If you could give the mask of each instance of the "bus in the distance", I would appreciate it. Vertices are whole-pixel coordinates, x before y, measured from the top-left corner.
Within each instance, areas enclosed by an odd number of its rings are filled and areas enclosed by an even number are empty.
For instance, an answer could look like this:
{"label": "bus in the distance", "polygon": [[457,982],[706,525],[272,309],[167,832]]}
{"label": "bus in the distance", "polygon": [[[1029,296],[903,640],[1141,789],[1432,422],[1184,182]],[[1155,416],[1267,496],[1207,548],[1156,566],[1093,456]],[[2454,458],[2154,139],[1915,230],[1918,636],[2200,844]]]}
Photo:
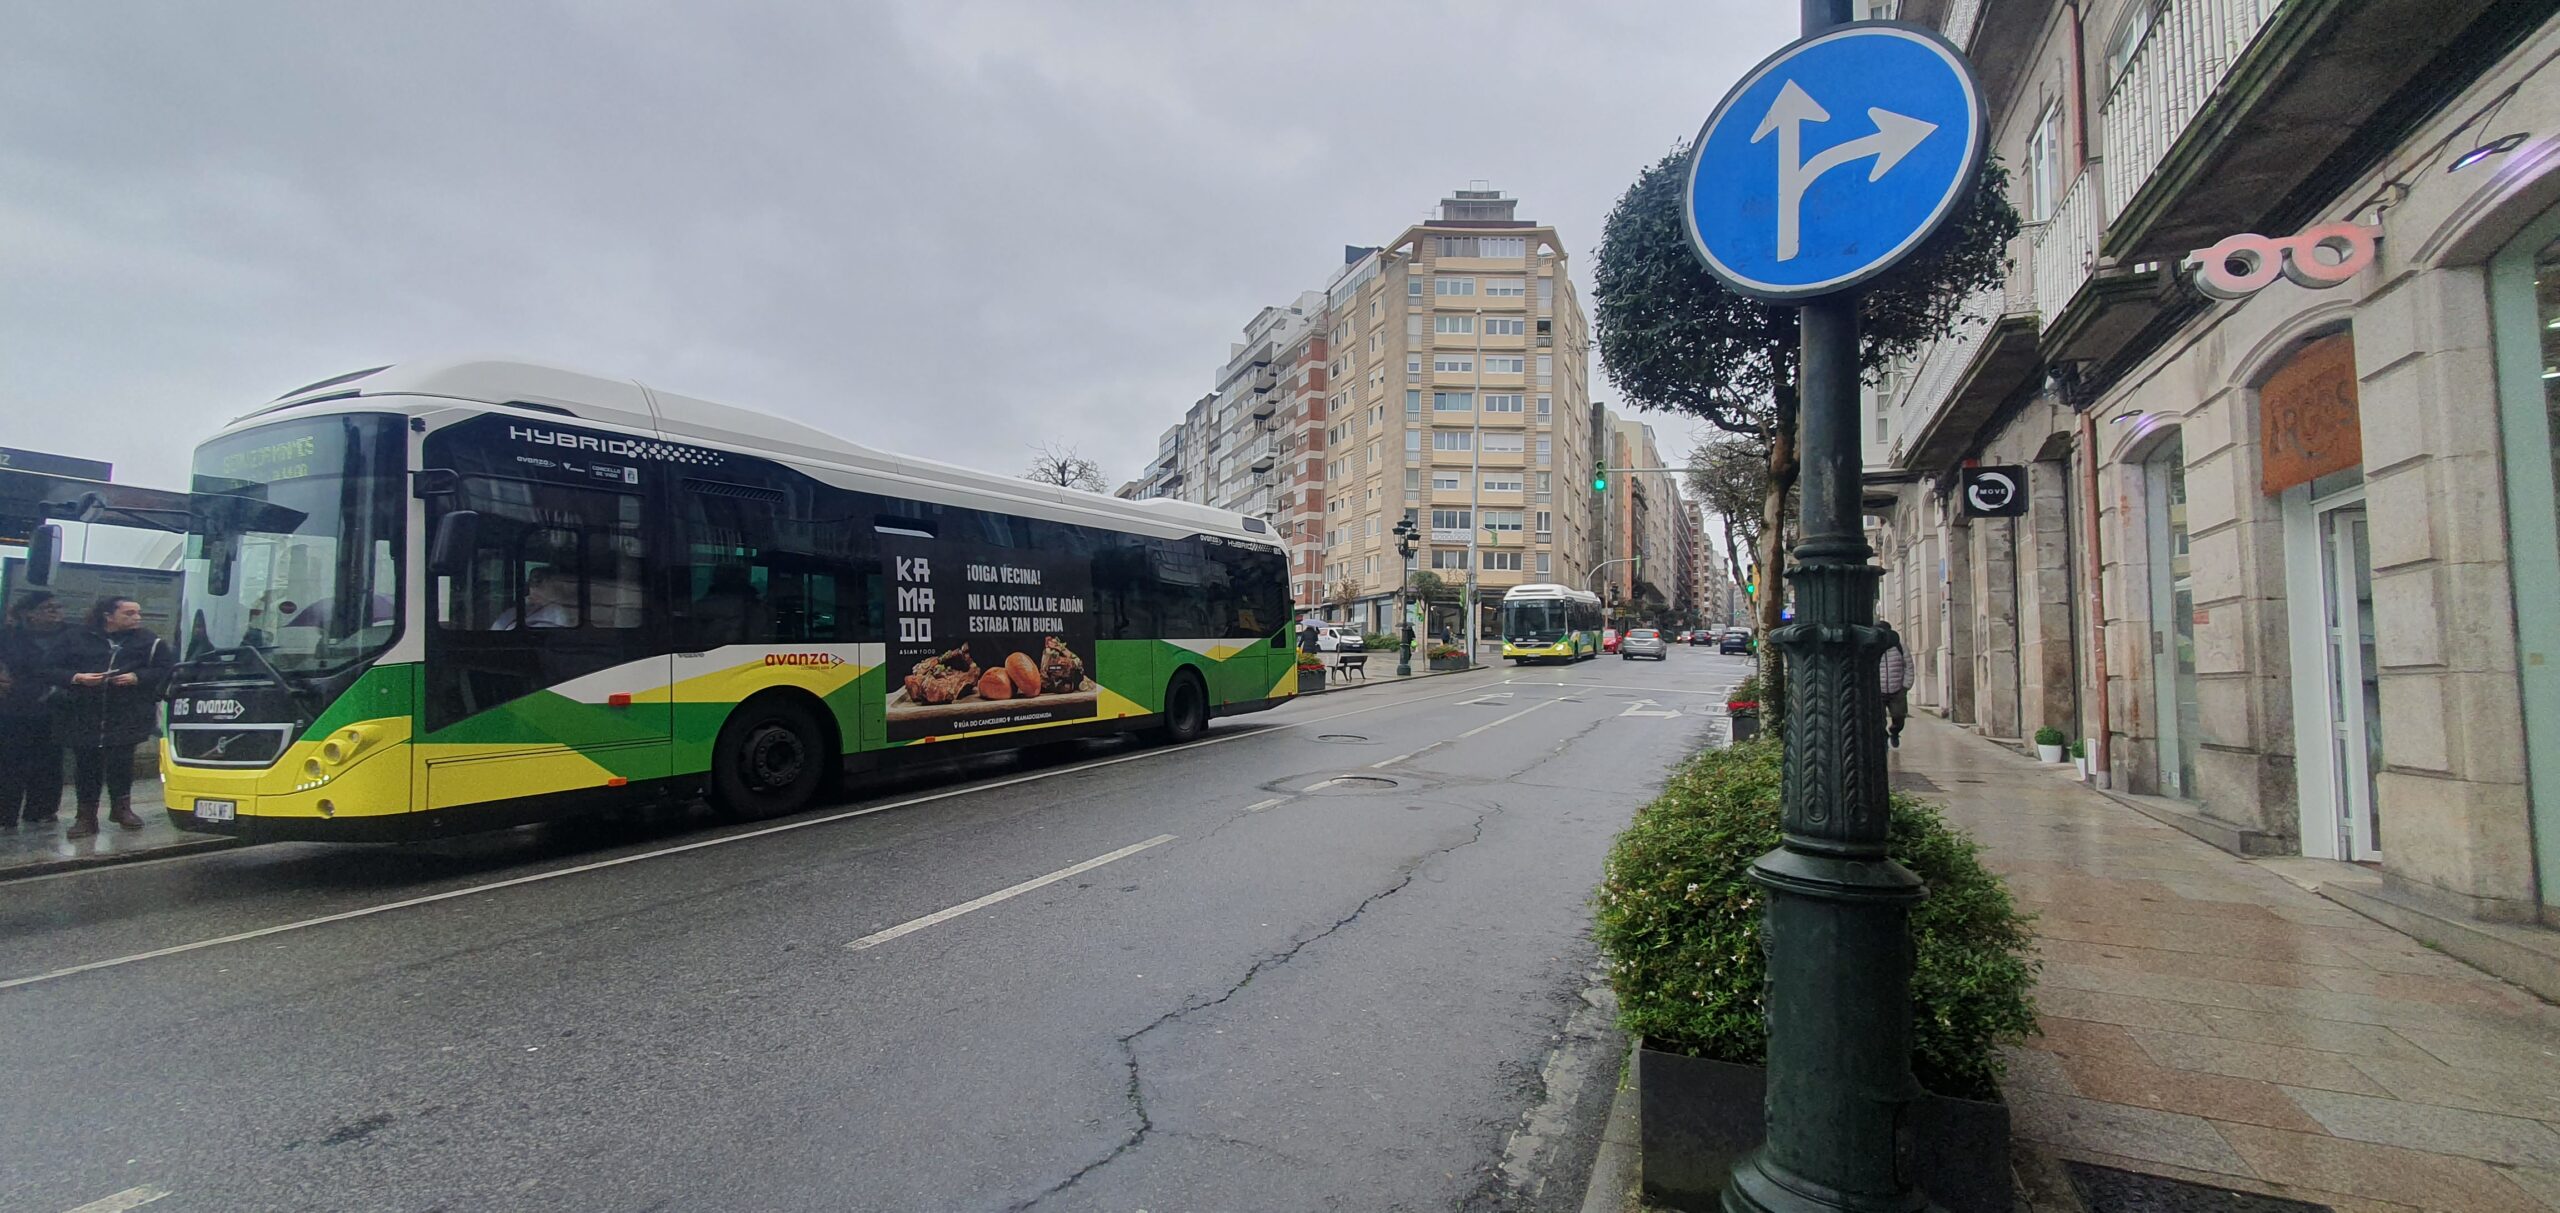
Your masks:
{"label": "bus in the distance", "polygon": [[[1273,707],[1296,691],[1285,552],[1261,520],[1187,503],[1122,501],[865,448],[793,422],[619,381],[526,364],[485,361],[388,366],[311,384],[237,420],[195,453],[177,667],[161,755],[168,811],[180,828],[261,838],[375,840],[433,837],[695,794],[742,819],[782,815],[809,805],[845,773],[930,755],[1141,730],[1175,742],[1200,736],[1212,717]],[[992,458],[1019,446],[988,438]]]}
{"label": "bus in the distance", "polygon": [[1504,656],[1516,663],[1547,661],[1577,661],[1598,657],[1602,648],[1603,607],[1600,598],[1589,592],[1558,584],[1525,584],[1511,588],[1502,599],[1500,614]]}

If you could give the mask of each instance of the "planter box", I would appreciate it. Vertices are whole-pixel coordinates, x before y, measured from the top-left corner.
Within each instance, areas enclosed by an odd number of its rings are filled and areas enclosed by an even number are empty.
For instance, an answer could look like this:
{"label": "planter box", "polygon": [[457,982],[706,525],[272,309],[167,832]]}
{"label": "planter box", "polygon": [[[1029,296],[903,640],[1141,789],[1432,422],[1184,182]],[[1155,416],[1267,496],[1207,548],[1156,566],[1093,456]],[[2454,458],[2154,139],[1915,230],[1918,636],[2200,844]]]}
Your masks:
{"label": "planter box", "polygon": [[2036,748],[2038,755],[2039,761],[2050,764],[2059,764],[2066,761],[2064,746],[2058,744],[2054,745],[2046,745],[2038,744]]}
{"label": "planter box", "polygon": [[1311,672],[1302,670],[1298,672],[1297,691],[1302,695],[1326,691],[1327,675],[1322,671]]}
{"label": "planter box", "polygon": [[1729,717],[1731,728],[1731,741],[1740,742],[1755,737],[1759,731],[1759,719],[1756,713],[1733,714]]}
{"label": "planter box", "polygon": [[[1639,1044],[1635,1064],[1638,1085],[1643,1194],[1648,1202],[1691,1213],[1715,1213],[1732,1167],[1764,1141],[1765,1068],[1657,1052]],[[1925,1095],[1910,1112],[1914,1180],[1935,1206],[1953,1213],[2013,1213],[2009,1112],[2005,1105]]]}
{"label": "planter box", "polygon": [[1432,657],[1428,659],[1428,668],[1434,671],[1462,671],[1471,668],[1470,660],[1462,655],[1454,657]]}

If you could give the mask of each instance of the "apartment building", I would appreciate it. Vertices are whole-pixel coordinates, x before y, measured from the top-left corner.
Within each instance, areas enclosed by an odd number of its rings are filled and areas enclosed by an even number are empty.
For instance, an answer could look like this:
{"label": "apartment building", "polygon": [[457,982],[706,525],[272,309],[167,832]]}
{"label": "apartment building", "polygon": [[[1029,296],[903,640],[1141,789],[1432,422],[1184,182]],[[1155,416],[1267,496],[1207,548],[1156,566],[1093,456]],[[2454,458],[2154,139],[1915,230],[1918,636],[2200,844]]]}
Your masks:
{"label": "apartment building", "polygon": [[[2113,790],[2146,812],[2232,850],[2363,862],[2383,876],[2358,907],[2555,996],[2560,963],[2522,972],[2470,922],[2560,923],[2560,612],[2560,516],[2555,516],[2552,385],[2560,373],[2560,145],[2560,26],[2543,6],[2472,0],[2090,0],[2038,3],[1908,0],[1899,15],[1936,26],[1972,56],[2024,228],[2009,281],[1966,301],[1966,319],[1872,398],[1883,449],[1870,455],[1892,615],[1919,663],[1915,699],[1988,734],[2015,739],[2047,724],[2098,742]],[[2024,467],[2029,505],[2023,518],[1970,517],[1954,485],[1966,463]],[[2195,253],[2246,233],[2266,238],[2259,273],[2213,295],[2196,286]],[[2351,274],[2324,269],[2357,248],[2350,234],[2317,255],[2298,234],[2335,223],[2379,233],[2370,264]]]}
{"label": "apartment building", "polygon": [[[1665,471],[1612,471],[1603,503],[1604,554],[1599,558],[1601,595],[1614,613],[1656,622],[1682,607],[1688,566],[1678,516],[1687,512],[1678,489],[1676,476]],[[1604,448],[1608,466],[1615,469],[1658,469],[1666,466],[1652,426],[1603,410],[1599,429],[1608,445]]]}
{"label": "apartment building", "polygon": [[1588,492],[1574,492],[1575,470],[1588,465],[1588,338],[1584,315],[1567,271],[1567,254],[1554,229],[1516,218],[1516,201],[1475,188],[1443,198],[1438,214],[1345,266],[1326,290],[1332,347],[1327,410],[1326,551],[1327,615],[1381,630],[1388,626],[1404,572],[1394,544],[1394,524],[1411,514],[1423,539],[1412,567],[1475,589],[1481,628],[1491,628],[1500,595],[1516,583],[1583,581],[1594,513]]}

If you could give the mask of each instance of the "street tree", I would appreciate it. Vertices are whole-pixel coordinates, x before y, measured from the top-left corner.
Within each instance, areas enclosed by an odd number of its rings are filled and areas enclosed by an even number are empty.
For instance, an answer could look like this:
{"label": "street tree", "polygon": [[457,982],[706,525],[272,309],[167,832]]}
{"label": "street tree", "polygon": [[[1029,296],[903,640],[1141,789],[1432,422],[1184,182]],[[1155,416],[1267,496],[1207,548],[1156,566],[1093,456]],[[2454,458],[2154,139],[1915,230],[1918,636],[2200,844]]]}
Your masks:
{"label": "street tree", "polygon": [[1337,607],[1346,610],[1360,598],[1364,588],[1363,584],[1357,576],[1345,574],[1335,583],[1328,593],[1328,601]]}
{"label": "street tree", "polygon": [[1766,450],[1755,438],[1712,432],[1697,439],[1690,452],[1683,485],[1690,499],[1701,502],[1717,521],[1723,539],[1722,548],[1732,585],[1746,585],[1746,553],[1757,554],[1770,467]]}
{"label": "street tree", "polygon": [[1033,447],[1035,455],[1022,478],[1031,481],[1098,493],[1110,492],[1109,484],[1098,462],[1081,456],[1076,446],[1043,443]]}
{"label": "street tree", "polygon": [[[1599,347],[1605,371],[1626,402],[1642,409],[1683,413],[1755,443],[1767,461],[1754,546],[1763,575],[1754,603],[1756,621],[1764,634],[1781,623],[1785,503],[1798,478],[1799,334],[1795,307],[1763,303],[1731,291],[1704,269],[1688,243],[1683,218],[1689,151],[1684,143],[1639,173],[1607,218],[1595,272]],[[2007,171],[1995,158],[1986,160],[1967,200],[1910,255],[1867,286],[1861,300],[1861,365],[1870,374],[1956,328],[1968,296],[2003,285],[2008,271],[2007,247],[2019,229],[2019,218],[2007,198]],[[1774,725],[1783,725],[1784,675],[1775,646],[1762,646],[1765,711]]]}

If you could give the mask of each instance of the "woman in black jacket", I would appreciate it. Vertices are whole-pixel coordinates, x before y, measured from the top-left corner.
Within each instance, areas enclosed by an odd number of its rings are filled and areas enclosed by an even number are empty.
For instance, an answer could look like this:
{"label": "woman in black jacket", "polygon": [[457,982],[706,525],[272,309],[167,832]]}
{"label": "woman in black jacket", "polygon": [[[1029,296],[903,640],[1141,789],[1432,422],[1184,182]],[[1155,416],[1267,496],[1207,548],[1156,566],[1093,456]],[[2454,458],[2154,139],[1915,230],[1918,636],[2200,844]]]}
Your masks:
{"label": "woman in black jacket", "polygon": [[5,626],[0,626],[0,662],[12,676],[9,690],[0,693],[0,830],[12,829],[22,820],[29,825],[54,821],[63,788],[62,751],[52,735],[44,701],[47,690],[48,651],[53,642],[67,633],[61,622],[62,605],[52,592],[34,589],[9,604]]}
{"label": "woman in black jacket", "polygon": [[102,784],[112,806],[110,820],[129,831],[144,826],[130,805],[134,747],[155,734],[158,701],[168,682],[174,659],[168,645],[142,625],[140,606],[135,599],[113,596],[100,598],[89,613],[88,628],[64,636],[50,650],[46,683],[62,689],[52,698],[54,739],[74,752],[75,816],[65,836],[74,840],[95,835],[99,829],[97,813]]}

